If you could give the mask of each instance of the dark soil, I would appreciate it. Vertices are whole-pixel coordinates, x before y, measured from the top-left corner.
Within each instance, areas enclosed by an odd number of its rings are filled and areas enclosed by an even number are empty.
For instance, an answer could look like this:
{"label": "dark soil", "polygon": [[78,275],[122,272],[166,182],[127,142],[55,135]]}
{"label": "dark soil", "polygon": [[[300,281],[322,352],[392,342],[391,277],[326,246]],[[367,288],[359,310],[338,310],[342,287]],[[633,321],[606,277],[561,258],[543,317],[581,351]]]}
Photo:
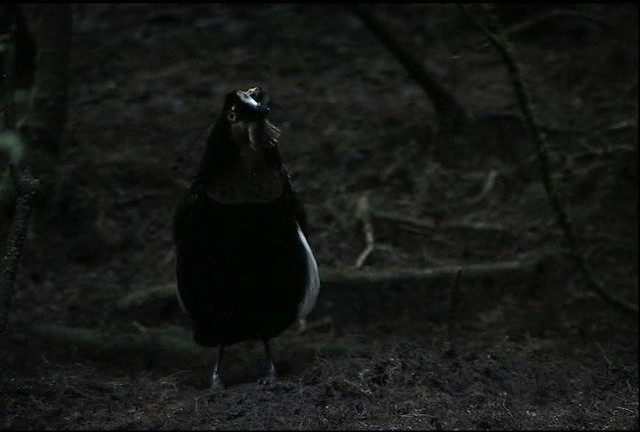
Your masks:
{"label": "dark soil", "polygon": [[[336,6],[262,5],[95,5],[75,6],[70,111],[61,167],[62,187],[49,206],[35,214],[19,274],[8,327],[0,340],[0,428],[15,429],[638,429],[638,316],[625,314],[590,292],[573,266],[538,174],[531,135],[519,118],[506,69],[495,51],[455,5],[371,6],[393,31],[459,98],[474,118],[469,136],[449,137],[439,133],[433,106],[418,85],[349,11]],[[309,215],[310,241],[322,270],[353,267],[366,242],[355,211],[358,199],[368,193],[372,210],[419,219],[436,225],[422,234],[388,218],[372,217],[377,247],[364,263],[363,269],[423,268],[507,261],[524,257],[543,257],[534,271],[474,277],[461,276],[451,319],[449,279],[368,284],[325,284],[304,333],[292,329],[277,340],[279,380],[269,387],[257,384],[265,362],[259,342],[231,346],[223,369],[228,385],[222,392],[207,388],[215,351],[199,349],[191,340],[188,320],[173,300],[161,300],[124,308],[117,303],[132,291],[173,284],[172,214],[197,167],[209,126],[228,91],[260,84],[273,95],[272,121],[283,129],[281,151]],[[582,252],[609,292],[627,302],[638,304],[637,156],[638,142],[638,6],[592,4],[573,8],[585,14],[534,20],[554,7],[500,6],[497,13],[508,28],[550,143],[552,173],[575,226]],[[516,24],[527,21],[531,26],[519,31]],[[5,239],[10,219],[2,223]]]}

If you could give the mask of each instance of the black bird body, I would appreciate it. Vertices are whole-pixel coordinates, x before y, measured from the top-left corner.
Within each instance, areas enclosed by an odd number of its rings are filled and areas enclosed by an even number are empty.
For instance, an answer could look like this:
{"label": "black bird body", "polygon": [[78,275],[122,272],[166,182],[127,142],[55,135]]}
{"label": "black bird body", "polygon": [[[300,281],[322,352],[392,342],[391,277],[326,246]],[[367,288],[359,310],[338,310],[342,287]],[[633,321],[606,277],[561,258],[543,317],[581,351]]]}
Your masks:
{"label": "black bird body", "polygon": [[317,265],[305,237],[306,221],[303,208],[291,186],[289,177],[282,163],[277,145],[279,131],[264,118],[243,111],[244,95],[256,96],[257,88],[244,92],[229,93],[222,114],[212,129],[195,181],[177,208],[174,221],[174,239],[176,246],[176,273],[178,294],[182,307],[191,315],[195,342],[204,346],[227,346],[241,341],[260,340],[265,342],[281,333],[290,325],[307,314],[315,302],[319,287]]}
{"label": "black bird body", "polygon": [[177,254],[177,275],[180,299],[193,320],[195,342],[205,346],[229,345],[246,340],[265,340],[276,336],[297,319],[298,307],[304,295],[307,278],[305,250],[298,237],[297,226],[290,197],[283,196],[270,203],[247,203],[231,205],[215,202],[202,191],[193,191],[181,211],[182,212]]}

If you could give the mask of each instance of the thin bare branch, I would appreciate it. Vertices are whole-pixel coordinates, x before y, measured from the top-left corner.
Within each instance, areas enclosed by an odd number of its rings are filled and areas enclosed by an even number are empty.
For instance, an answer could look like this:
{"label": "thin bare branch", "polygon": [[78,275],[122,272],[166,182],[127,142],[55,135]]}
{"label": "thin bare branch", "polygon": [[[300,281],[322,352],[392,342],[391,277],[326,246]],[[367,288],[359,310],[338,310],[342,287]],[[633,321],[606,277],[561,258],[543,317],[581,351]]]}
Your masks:
{"label": "thin bare branch", "polygon": [[608,292],[604,285],[595,275],[581,252],[580,252],[575,232],[568,213],[560,199],[549,167],[548,144],[545,133],[541,127],[534,110],[530,94],[526,87],[518,64],[515,60],[512,44],[504,33],[490,7],[483,5],[480,9],[484,18],[480,20],[465,7],[460,6],[465,13],[478,25],[501,55],[509,72],[517,101],[527,124],[533,135],[539,169],[544,187],[551,206],[556,216],[557,223],[561,228],[569,248],[570,255],[574,263],[584,277],[588,289],[592,291],[608,303],[627,313],[638,315],[638,305],[628,303],[614,296]]}
{"label": "thin bare branch", "polygon": [[[504,30],[504,34],[511,36],[528,31],[540,25],[546,24],[547,21],[559,18],[566,18],[591,22],[599,25],[605,29],[609,30],[614,29],[612,25],[606,21],[594,15],[584,12],[574,10],[562,9],[557,10],[552,10],[539,15],[537,15],[524,21],[513,24]],[[491,42],[484,41],[473,47],[478,50],[484,49],[492,45]]]}
{"label": "thin bare branch", "polygon": [[[431,283],[438,283],[452,280],[458,272],[462,272],[467,280],[489,277],[494,278],[507,278],[511,276],[519,277],[535,272],[539,265],[546,257],[540,256],[531,256],[505,261],[426,268],[403,268],[369,269],[364,270],[349,268],[321,268],[321,278],[324,289],[331,289],[336,286],[342,289],[351,285],[368,285],[391,284],[420,283],[421,285]],[[170,302],[178,305],[174,282],[151,287],[147,287],[132,291],[118,302],[117,307],[122,310],[139,307],[152,302]]]}
{"label": "thin bare branch", "polygon": [[445,88],[397,38],[370,9],[360,4],[351,4],[350,7],[353,12],[371,32],[389,51],[401,64],[409,74],[423,89],[432,102],[438,115],[440,126],[444,128],[459,127],[467,123],[468,117],[466,111],[451,92]]}

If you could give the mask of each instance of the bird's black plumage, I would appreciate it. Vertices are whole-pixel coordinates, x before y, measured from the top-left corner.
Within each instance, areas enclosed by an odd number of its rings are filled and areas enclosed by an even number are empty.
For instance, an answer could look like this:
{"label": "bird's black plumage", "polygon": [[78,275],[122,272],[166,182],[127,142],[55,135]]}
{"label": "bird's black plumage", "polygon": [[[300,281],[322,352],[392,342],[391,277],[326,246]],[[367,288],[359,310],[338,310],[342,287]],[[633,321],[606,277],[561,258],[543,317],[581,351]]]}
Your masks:
{"label": "bird's black plumage", "polygon": [[268,340],[280,334],[313,306],[319,285],[316,264],[305,238],[306,222],[303,208],[292,188],[277,147],[278,130],[265,119],[268,109],[263,102],[266,94],[260,89],[254,88],[244,92],[236,91],[227,95],[222,113],[212,129],[195,181],[178,206],[174,220],[174,239],[176,246],[176,271],[178,294],[184,309],[191,315],[195,342],[207,346],[226,346],[246,340],[263,340],[268,351]]}

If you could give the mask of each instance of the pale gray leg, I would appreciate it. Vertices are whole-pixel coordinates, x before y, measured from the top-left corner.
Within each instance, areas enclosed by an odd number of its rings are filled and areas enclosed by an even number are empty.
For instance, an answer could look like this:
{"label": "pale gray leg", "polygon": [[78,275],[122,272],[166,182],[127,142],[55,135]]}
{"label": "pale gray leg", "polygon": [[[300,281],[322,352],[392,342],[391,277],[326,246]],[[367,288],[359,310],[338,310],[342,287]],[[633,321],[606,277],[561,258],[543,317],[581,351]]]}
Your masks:
{"label": "pale gray leg", "polygon": [[224,386],[220,376],[220,367],[222,360],[225,346],[221,343],[215,365],[213,371],[211,378],[211,387],[215,389],[222,389]]}
{"label": "pale gray leg", "polygon": [[276,372],[274,363],[272,357],[270,346],[268,340],[264,340],[263,343],[268,363],[268,367],[267,374],[262,378],[259,381],[260,384],[270,384],[276,381]]}

